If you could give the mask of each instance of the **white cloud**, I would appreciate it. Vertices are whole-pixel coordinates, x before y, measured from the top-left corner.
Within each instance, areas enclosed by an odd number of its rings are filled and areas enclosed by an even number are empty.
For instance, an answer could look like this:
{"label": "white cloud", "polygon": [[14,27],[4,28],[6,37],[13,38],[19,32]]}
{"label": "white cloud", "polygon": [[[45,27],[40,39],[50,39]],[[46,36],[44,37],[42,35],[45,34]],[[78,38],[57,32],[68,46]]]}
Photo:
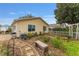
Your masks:
{"label": "white cloud", "polygon": [[53,15],[47,15],[42,17],[49,18],[47,17],[53,18],[55,16]]}
{"label": "white cloud", "polygon": [[15,12],[11,12],[8,14],[12,15],[17,14]]}
{"label": "white cloud", "polygon": [[52,18],[55,18],[55,15],[51,14],[53,15],[46,15],[42,17],[47,18],[49,17]]}
{"label": "white cloud", "polygon": [[42,16],[43,19],[49,24],[55,24],[56,22],[55,15],[45,15],[47,16]]}
{"label": "white cloud", "polygon": [[56,24],[56,19],[54,18],[42,18],[49,24]]}
{"label": "white cloud", "polygon": [[0,18],[0,25],[11,25],[14,19],[15,18]]}

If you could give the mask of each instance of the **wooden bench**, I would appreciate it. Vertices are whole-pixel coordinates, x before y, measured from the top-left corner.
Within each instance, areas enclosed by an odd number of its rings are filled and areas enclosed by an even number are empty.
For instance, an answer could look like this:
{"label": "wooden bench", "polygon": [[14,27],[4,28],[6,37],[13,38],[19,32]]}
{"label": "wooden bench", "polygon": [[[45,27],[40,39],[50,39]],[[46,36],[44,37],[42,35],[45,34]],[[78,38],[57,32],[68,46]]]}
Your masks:
{"label": "wooden bench", "polygon": [[46,55],[44,54],[48,52],[48,45],[38,40],[36,41],[35,42],[35,47],[39,48],[42,52],[43,55]]}

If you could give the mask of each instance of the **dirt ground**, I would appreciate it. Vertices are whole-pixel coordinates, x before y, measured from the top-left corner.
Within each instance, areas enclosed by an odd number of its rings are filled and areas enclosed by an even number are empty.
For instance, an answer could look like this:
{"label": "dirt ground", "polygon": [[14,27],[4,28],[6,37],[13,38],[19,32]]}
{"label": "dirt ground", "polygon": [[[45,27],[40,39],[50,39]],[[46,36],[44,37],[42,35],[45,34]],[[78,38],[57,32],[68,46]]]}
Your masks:
{"label": "dirt ground", "polygon": [[[16,40],[16,42],[17,44],[15,44],[20,46],[26,44],[26,45],[29,45],[33,47],[33,49],[35,49],[36,50],[34,46],[34,43],[37,40],[37,37],[32,38],[30,40],[22,40],[20,39],[20,40]],[[50,52],[52,53],[53,56],[63,56],[64,55],[64,52],[62,50],[55,48],[52,46],[48,44]],[[0,42],[6,42],[9,41],[11,39],[11,35],[10,34],[2,35],[0,34]],[[21,44],[18,44],[18,43],[21,43]],[[22,49],[24,51],[24,50]],[[22,42],[22,43],[21,42]],[[38,50],[37,51],[38,51]]]}
{"label": "dirt ground", "polygon": [[5,41],[11,39],[11,35],[9,34],[0,34],[0,41]]}
{"label": "dirt ground", "polygon": [[[38,55],[39,55],[38,52],[36,51],[36,49],[29,44],[28,42],[25,42],[22,40],[21,39],[15,39],[15,48],[18,48],[18,50],[15,51],[17,56],[20,56],[21,55],[22,56],[23,55],[23,56],[29,56],[29,55],[35,56],[35,55],[37,56]],[[14,39],[13,40],[11,39],[11,35],[10,34],[0,34],[0,43],[5,44],[13,47],[12,45],[13,45],[13,41]],[[21,50],[19,51],[19,49]],[[20,54],[20,52],[22,53]],[[18,51],[19,51],[19,52]],[[19,53],[19,54],[18,54]]]}

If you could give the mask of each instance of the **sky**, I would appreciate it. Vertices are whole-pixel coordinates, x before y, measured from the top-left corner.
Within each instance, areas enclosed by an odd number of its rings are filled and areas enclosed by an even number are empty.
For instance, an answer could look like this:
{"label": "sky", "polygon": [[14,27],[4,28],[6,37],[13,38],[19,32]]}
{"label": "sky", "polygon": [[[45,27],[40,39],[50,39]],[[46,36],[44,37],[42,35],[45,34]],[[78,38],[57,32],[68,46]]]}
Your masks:
{"label": "sky", "polygon": [[12,23],[14,19],[18,19],[19,17],[26,16],[28,14],[32,14],[34,16],[38,17],[42,17],[44,20],[45,21],[49,24],[55,24],[56,23],[55,14],[54,16],[54,11],[56,8],[56,4],[54,3],[0,3],[0,24],[3,25],[8,25],[12,24]]}

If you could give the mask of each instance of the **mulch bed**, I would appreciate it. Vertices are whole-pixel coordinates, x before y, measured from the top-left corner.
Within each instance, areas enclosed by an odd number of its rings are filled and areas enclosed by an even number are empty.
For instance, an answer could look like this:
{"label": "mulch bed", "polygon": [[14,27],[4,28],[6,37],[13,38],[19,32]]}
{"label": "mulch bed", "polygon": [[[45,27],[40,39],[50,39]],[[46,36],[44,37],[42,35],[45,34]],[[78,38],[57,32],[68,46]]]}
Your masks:
{"label": "mulch bed", "polygon": [[[49,52],[49,54],[47,55],[52,56],[64,56],[65,55],[63,51],[61,49],[55,48],[49,43],[45,43],[48,44]],[[28,40],[25,41],[27,42],[33,46],[34,46],[34,41],[35,43],[36,39],[37,41],[40,36],[36,37],[34,37]],[[53,36],[47,36],[51,38]]]}

